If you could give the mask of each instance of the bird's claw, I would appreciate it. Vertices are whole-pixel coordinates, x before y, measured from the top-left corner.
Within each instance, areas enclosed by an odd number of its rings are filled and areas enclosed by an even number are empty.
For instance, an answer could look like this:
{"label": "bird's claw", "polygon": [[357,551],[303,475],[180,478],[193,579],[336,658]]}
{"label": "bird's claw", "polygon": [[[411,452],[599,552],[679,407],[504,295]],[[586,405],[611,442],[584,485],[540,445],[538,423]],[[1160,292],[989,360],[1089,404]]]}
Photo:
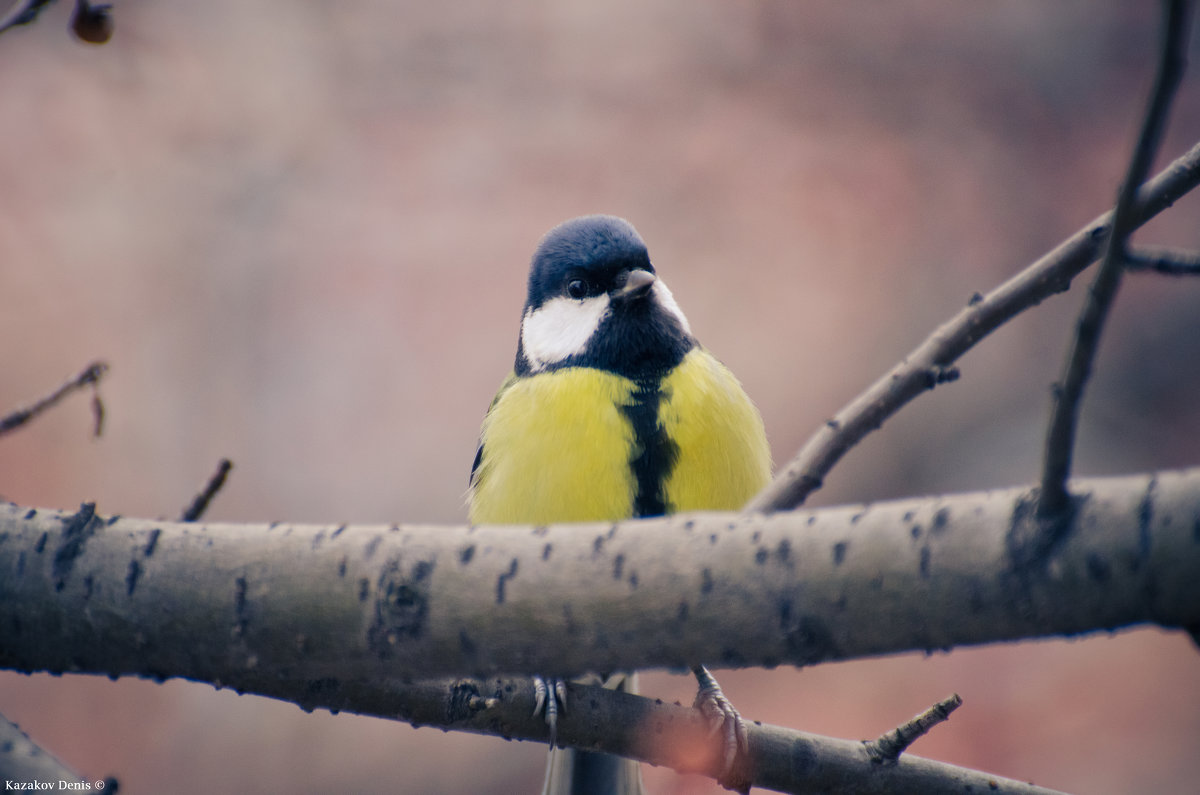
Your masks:
{"label": "bird's claw", "polygon": [[715,679],[703,667],[695,671],[700,684],[693,705],[709,723],[709,735],[713,736],[720,732],[722,743],[721,772],[717,780],[725,788],[746,794],[750,788],[750,781],[743,765],[737,765],[739,754],[744,760],[749,748],[747,728],[744,720],[726,697]]}
{"label": "bird's claw", "polygon": [[535,696],[535,705],[532,715],[536,717],[540,714],[544,714],[545,721],[549,729],[550,747],[554,748],[556,744],[557,721],[559,712],[566,713],[566,684],[564,680],[555,678],[546,679],[539,676],[532,676]]}

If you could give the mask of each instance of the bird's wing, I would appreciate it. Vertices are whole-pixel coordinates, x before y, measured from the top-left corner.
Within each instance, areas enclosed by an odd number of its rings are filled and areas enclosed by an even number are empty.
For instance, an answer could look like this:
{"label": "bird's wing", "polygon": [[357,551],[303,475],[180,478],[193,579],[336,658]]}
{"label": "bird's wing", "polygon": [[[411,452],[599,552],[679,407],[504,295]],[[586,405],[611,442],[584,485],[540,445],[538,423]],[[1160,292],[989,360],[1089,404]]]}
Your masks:
{"label": "bird's wing", "polygon": [[[469,490],[473,490],[477,482],[478,474],[483,455],[483,440],[481,435],[478,444],[477,449],[471,469],[468,481]],[[510,372],[499,388],[489,406],[487,414],[490,414],[502,396],[517,380],[516,372]]]}

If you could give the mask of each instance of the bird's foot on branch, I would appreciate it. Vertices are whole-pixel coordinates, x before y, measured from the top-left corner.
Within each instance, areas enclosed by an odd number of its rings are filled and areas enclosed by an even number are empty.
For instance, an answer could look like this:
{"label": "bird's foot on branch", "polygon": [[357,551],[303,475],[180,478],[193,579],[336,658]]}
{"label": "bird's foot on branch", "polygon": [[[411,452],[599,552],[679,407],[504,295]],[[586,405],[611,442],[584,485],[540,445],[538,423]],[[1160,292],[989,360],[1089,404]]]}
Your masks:
{"label": "bird's foot on branch", "polygon": [[722,753],[718,782],[727,789],[745,794],[749,792],[751,781],[748,769],[748,733],[744,720],[726,697],[714,677],[701,665],[692,670],[700,685],[693,704],[710,724],[710,734],[721,733]]}
{"label": "bird's foot on branch", "polygon": [[559,712],[566,712],[566,680],[555,678],[544,678],[534,675],[533,680],[535,695],[534,717],[542,713],[549,730],[551,748],[556,747],[557,720]]}

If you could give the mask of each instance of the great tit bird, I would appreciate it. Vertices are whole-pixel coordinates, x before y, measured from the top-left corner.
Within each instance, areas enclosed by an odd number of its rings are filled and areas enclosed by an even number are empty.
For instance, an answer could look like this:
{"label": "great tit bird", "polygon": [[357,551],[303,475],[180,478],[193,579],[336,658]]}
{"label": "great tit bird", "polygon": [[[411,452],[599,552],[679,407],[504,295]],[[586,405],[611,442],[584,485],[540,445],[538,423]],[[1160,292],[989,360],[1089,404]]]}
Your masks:
{"label": "great tit bird", "polygon": [[[697,342],[683,313],[651,263],[646,246],[632,225],[616,216],[592,215],[566,221],[545,234],[533,256],[513,372],[504,380],[483,421],[468,493],[470,520],[474,523],[549,523],[646,517],[681,511],[739,509],[770,480],[770,454],[761,417],[733,374]],[[636,762],[592,753],[560,749],[553,751],[544,793],[641,791]],[[630,683],[619,676],[605,684],[628,689]],[[551,686],[547,718],[552,718],[555,695]]]}

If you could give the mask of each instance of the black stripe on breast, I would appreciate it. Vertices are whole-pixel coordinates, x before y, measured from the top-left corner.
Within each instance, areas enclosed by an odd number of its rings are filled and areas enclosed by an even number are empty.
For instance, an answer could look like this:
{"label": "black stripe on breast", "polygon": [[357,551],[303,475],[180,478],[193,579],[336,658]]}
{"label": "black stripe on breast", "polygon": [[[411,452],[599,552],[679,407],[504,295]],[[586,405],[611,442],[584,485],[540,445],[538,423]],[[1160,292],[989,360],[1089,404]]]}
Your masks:
{"label": "black stripe on breast", "polygon": [[663,395],[661,389],[661,378],[639,379],[632,394],[632,402],[621,409],[630,420],[634,434],[637,455],[630,461],[637,487],[634,503],[634,517],[645,517],[662,515],[666,512],[665,487],[666,481],[678,457],[679,451],[678,446],[667,434],[658,421],[658,411]]}

